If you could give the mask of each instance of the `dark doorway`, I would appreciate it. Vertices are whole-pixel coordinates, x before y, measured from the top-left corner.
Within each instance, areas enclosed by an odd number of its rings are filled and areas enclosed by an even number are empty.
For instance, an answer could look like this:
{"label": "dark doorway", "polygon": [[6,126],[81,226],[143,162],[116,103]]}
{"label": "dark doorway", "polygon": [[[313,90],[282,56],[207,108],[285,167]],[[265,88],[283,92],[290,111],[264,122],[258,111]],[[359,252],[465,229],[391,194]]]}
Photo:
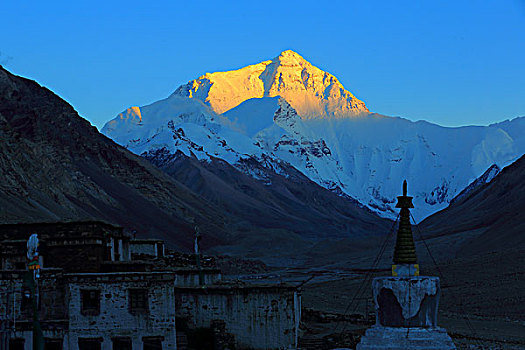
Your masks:
{"label": "dark doorway", "polygon": [[63,350],[63,340],[61,339],[45,339],[45,341],[44,350]]}
{"label": "dark doorway", "polygon": [[114,338],[113,341],[113,350],[132,350],[132,342],[130,338],[123,337],[121,338]]}
{"label": "dark doorway", "polygon": [[143,340],[143,350],[162,350],[162,338],[160,337],[144,337]]}
{"label": "dark doorway", "polygon": [[13,339],[9,340],[9,349],[12,350],[24,350],[24,343],[25,343],[24,339]]}
{"label": "dark doorway", "polygon": [[102,339],[93,339],[79,338],[78,342],[79,348],[79,350],[101,350],[101,347]]}

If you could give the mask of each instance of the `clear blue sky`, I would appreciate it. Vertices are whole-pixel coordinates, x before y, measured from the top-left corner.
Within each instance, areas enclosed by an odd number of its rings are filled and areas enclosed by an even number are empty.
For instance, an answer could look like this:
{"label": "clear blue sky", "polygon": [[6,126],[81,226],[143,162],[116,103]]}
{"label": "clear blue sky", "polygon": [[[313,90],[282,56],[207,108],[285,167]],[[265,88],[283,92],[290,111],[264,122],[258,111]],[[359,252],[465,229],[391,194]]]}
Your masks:
{"label": "clear blue sky", "polygon": [[131,105],[144,105],[168,96],[176,87],[207,72],[237,68],[277,56],[282,50],[292,49],[317,66],[337,76],[344,86],[367,104],[372,111],[416,120],[423,119],[443,125],[485,124],[525,115],[525,0],[473,1],[284,1],[225,2],[202,1],[138,1],[3,1],[0,10],[0,63],[13,73],[34,79],[71,103],[81,115],[98,127]]}

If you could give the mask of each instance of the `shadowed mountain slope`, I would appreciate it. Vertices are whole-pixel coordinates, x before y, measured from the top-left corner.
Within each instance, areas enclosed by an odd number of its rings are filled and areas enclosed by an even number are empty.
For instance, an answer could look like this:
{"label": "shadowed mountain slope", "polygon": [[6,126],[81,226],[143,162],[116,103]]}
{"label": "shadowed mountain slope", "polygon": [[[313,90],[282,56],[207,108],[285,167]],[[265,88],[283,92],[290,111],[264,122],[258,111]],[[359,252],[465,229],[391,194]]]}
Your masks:
{"label": "shadowed mountain slope", "polygon": [[525,155],[515,162],[505,168],[490,182],[477,187],[453,203],[447,208],[425,219],[421,224],[422,230],[429,236],[433,237],[453,234],[466,235],[475,231],[480,232],[475,237],[464,242],[458,254],[473,254],[510,249],[525,249],[525,219],[524,215],[525,209]]}
{"label": "shadowed mountain slope", "polygon": [[[230,247],[220,247],[225,251],[232,253],[241,246],[250,254],[250,246],[259,249],[267,243],[269,249],[284,256],[299,255],[311,250],[318,241],[348,239],[357,243],[377,238],[386,234],[391,224],[389,220],[380,218],[351,198],[337,195],[330,191],[319,186],[293,167],[284,163],[280,164],[280,171],[286,172],[286,177],[278,174],[263,166],[255,159],[244,160],[237,165],[257,172],[257,179],[240,171],[221,159],[213,159],[209,163],[185,156],[181,151],[173,155],[166,149],[143,154],[146,158],[189,188],[200,197],[225,211],[227,220],[225,224],[232,233]],[[295,242],[293,246],[287,246],[291,239]],[[250,230],[257,234],[247,235]],[[261,257],[253,250],[254,256]],[[258,244],[249,244],[255,240]],[[329,255],[329,251],[322,252]]]}
{"label": "shadowed mountain slope", "polygon": [[343,238],[362,241],[369,237],[384,233],[389,221],[378,217],[348,197],[341,197],[319,186],[285,163],[279,166],[288,168],[285,176],[262,166],[254,159],[245,159],[252,171],[261,170],[258,179],[247,175],[223,161],[199,161],[195,158],[170,154],[170,159],[155,158],[155,163],[166,171],[171,177],[143,158],[133,154],[101,134],[85,120],[81,118],[71,106],[47,89],[30,80],[13,75],[1,68],[0,73],[0,202],[0,222],[6,223],[90,219],[99,219],[118,224],[145,236],[154,236],[164,239],[173,247],[191,250],[194,221],[204,234],[203,247],[216,252],[228,252],[236,255],[265,257],[268,252],[280,254],[284,257],[306,252],[319,241]]}
{"label": "shadowed mountain slope", "polygon": [[[163,173],[148,162],[117,145],[101,134],[85,120],[81,118],[71,106],[47,89],[43,88],[33,81],[15,76],[0,68],[0,175],[0,219],[2,223],[68,220],[95,218],[119,224],[130,230],[167,239],[171,245],[182,248],[191,246],[193,225],[189,221],[194,217],[198,222],[209,223],[220,222],[221,213],[193,194],[185,187]],[[221,244],[221,227],[214,225],[209,244]]]}

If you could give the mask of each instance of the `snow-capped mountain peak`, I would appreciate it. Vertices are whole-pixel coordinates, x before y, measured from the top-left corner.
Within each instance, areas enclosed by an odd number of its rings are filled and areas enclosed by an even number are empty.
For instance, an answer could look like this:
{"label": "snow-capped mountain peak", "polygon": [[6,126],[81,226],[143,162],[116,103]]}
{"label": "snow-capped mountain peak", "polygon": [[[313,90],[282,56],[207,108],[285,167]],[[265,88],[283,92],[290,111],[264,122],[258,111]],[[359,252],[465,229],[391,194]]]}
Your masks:
{"label": "snow-capped mountain peak", "polygon": [[279,96],[284,98],[289,102],[302,118],[319,118],[334,117],[339,118],[350,117],[370,113],[365,104],[344,88],[336,77],[314,66],[294,51],[286,50],[273,59],[232,71],[211,73],[207,73],[199,78],[191,81],[177,89],[174,94],[179,96],[199,99],[209,105],[216,113],[221,114],[252,98],[273,97]]}
{"label": "snow-capped mountain peak", "polygon": [[108,122],[102,130],[104,134],[137,154],[175,153],[179,151],[191,157],[207,161],[220,158],[257,179],[265,181],[263,175],[246,165],[253,161],[280,173],[280,164],[289,164],[320,185],[341,195],[352,197],[381,215],[392,217],[396,216],[395,199],[404,178],[408,180],[415,205],[414,217],[420,219],[447,206],[457,194],[495,163],[501,169],[525,153],[525,117],[483,127],[448,128],[425,122],[417,122],[370,113],[364,103],[348,92],[334,76],[315,67],[298,54],[288,49],[273,59],[232,71],[208,73],[181,86],[168,98],[143,107],[132,107]]}

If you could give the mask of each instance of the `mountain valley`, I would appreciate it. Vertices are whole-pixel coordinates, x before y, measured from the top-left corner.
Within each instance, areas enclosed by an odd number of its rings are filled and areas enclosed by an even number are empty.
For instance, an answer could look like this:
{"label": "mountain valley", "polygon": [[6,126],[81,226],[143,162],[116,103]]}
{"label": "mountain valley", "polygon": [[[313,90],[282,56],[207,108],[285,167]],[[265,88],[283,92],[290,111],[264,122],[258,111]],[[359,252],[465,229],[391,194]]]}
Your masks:
{"label": "mountain valley", "polygon": [[129,232],[136,232],[139,237],[153,237],[165,239],[171,248],[187,251],[193,247],[194,226],[198,226],[203,235],[203,248],[211,253],[228,253],[239,256],[260,258],[268,262],[279,265],[303,263],[318,242],[344,239],[363,242],[383,236],[390,222],[380,217],[353,201],[320,187],[294,168],[277,162],[273,170],[250,158],[245,159],[244,165],[265,181],[257,180],[220,159],[211,159],[207,162],[201,162],[180,152],[174,154],[158,149],[148,155],[148,160],[133,154],[104,136],[76,113],[72,107],[48,90],[29,80],[11,74],[2,68],[0,72],[0,169],[3,180],[0,184],[0,219],[4,223],[75,220],[102,220],[121,225]]}

